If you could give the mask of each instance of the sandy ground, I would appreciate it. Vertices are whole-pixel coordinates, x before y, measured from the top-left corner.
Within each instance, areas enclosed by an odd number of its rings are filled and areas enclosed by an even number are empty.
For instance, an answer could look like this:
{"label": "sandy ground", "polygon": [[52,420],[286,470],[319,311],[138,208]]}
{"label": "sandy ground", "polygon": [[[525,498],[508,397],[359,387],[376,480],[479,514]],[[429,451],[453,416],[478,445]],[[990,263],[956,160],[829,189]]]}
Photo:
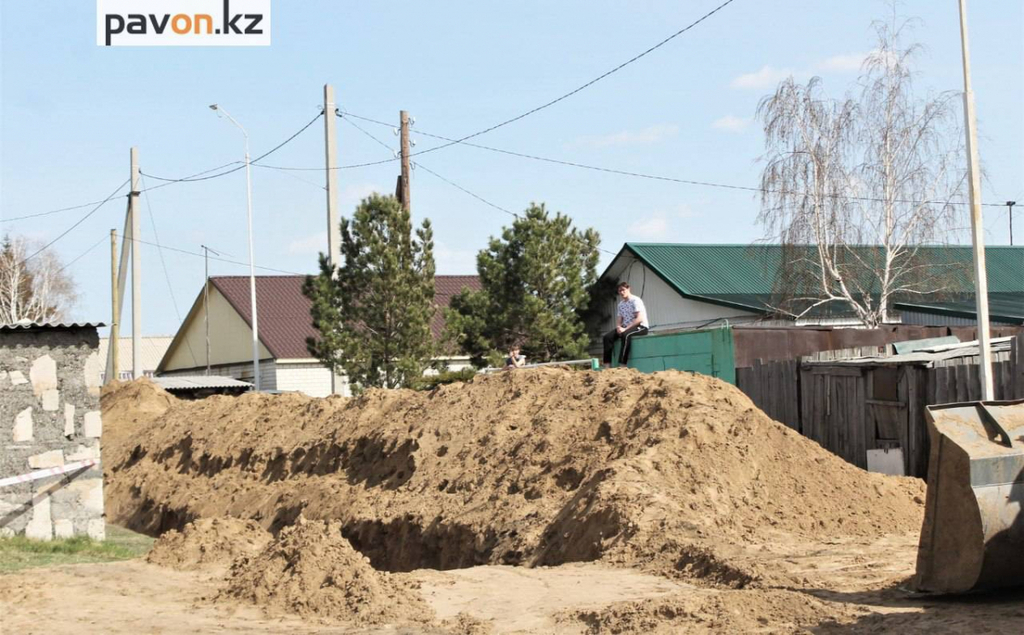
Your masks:
{"label": "sandy ground", "polygon": [[433,624],[362,628],[280,614],[269,616],[247,603],[213,599],[223,585],[224,567],[195,571],[179,571],[139,561],[39,569],[0,577],[0,633],[211,633],[372,633],[417,635],[455,633],[672,633],[676,632],[855,633],[1020,633],[1024,627],[1024,590],[953,599],[915,596],[900,587],[912,572],[916,541],[909,535],[871,543],[844,541],[833,544],[780,544],[749,557],[771,562],[781,578],[804,579],[798,586],[764,585],[756,588],[730,589],[703,587],[594,562],[548,567],[483,566],[444,571],[422,569],[407,574],[438,618]]}

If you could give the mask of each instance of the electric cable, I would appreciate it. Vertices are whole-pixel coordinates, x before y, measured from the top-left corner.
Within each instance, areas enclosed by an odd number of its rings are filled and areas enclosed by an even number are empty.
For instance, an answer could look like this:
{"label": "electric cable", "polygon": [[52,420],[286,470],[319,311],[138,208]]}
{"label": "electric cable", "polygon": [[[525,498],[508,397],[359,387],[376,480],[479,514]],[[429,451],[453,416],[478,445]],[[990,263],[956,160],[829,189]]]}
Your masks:
{"label": "electric cable", "polygon": [[[489,206],[515,218],[520,219],[519,215],[486,199],[453,181],[445,177],[418,161],[413,164],[424,170],[442,181]],[[391,152],[396,152],[391,146],[349,119],[342,117],[344,121],[358,130],[366,136]],[[612,255],[616,255],[615,253],[599,247],[598,250]]]}
{"label": "electric cable", "polygon": [[[180,328],[183,322],[164,257],[163,248],[161,245],[155,220],[146,186],[145,178],[143,175],[141,182],[145,196],[147,210],[157,247],[160,260],[172,305]],[[186,346],[195,364],[199,364],[191,347],[190,343],[186,340]]]}
{"label": "electric cable", "polygon": [[[245,167],[245,162],[234,161],[233,162],[186,177],[176,179],[161,177],[154,175],[141,172],[139,173],[154,179],[165,182],[163,185],[159,185],[147,189],[157,189],[172,183],[203,181],[222,177],[240,170]],[[317,115],[301,128],[286,139],[271,149],[256,158],[249,161],[252,166],[264,158],[272,154],[289,143],[311,126],[324,114],[321,110]],[[208,173],[237,163],[241,164],[229,170],[206,176],[200,176]]]}
{"label": "electric cable", "polygon": [[54,244],[80,225],[113,198],[131,181],[130,177],[121,184],[109,195],[81,218],[59,235],[31,255],[25,258],[25,262],[30,260]]}
{"label": "electric cable", "polygon": [[[466,142],[462,145],[497,153],[566,166],[645,179],[673,182],[682,184],[752,192],[756,193],[797,194],[801,193],[746,186],[655,175],[581,163],[508,150],[480,144]],[[891,202],[910,204],[938,204],[967,205],[967,202],[951,201],[917,201],[900,199]],[[355,118],[379,125],[391,127],[388,123],[348,112],[343,112],[343,116]],[[833,196],[867,202],[887,202],[880,198],[834,194]],[[417,134],[442,140],[456,141],[450,137],[417,130]],[[981,203],[987,207],[1005,207],[1005,203]]]}
{"label": "electric cable", "polygon": [[55,274],[58,274],[62,272],[90,253],[104,241],[109,236],[105,235],[95,243],[79,255],[56,271]]}
{"label": "electric cable", "polygon": [[[129,238],[121,237],[136,243],[160,247],[165,250],[201,258],[207,257],[204,254],[166,245],[157,245],[156,243],[136,238]],[[307,274],[258,265],[254,265],[254,268],[288,275],[303,276]],[[213,260],[246,267],[249,267],[249,263],[219,257],[209,256],[209,260]]]}
{"label": "electric cable", "polygon": [[735,0],[727,0],[698,19],[642,52],[626,61],[570,91],[554,99],[521,114],[479,131],[457,139],[453,139],[448,143],[437,146],[415,153],[410,154],[410,158],[414,156],[430,153],[453,145],[462,143],[469,139],[477,137],[520,120],[556,104],[578,93],[646,56],[695,27],[723,9]]}

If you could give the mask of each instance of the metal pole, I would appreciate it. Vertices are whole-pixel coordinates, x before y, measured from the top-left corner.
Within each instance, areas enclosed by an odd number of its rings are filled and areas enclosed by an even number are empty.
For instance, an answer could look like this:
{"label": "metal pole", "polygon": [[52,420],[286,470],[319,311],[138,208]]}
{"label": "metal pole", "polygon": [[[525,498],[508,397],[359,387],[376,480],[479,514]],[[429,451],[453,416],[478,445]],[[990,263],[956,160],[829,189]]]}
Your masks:
{"label": "metal pole", "polygon": [[401,110],[400,115],[401,145],[401,190],[402,194],[400,202],[407,211],[411,211],[410,167],[410,160],[409,119],[407,111]]}
{"label": "metal pole", "polygon": [[1015,201],[1007,201],[1006,204],[1008,208],[1009,224],[1009,242],[1010,246],[1013,246],[1013,237],[1012,210],[1016,203]]}
{"label": "metal pole", "polygon": [[254,390],[258,392],[261,386],[260,378],[259,359],[258,324],[257,311],[256,284],[254,264],[254,253],[252,207],[251,172],[248,137],[246,134],[245,139],[246,148],[245,155],[247,190],[248,225],[249,260],[250,270],[250,294],[252,317],[252,343],[254,374]]}
{"label": "metal pole", "polygon": [[110,235],[111,245],[111,322],[108,346],[108,356],[106,382],[107,384],[118,379],[119,371],[118,355],[119,351],[119,333],[118,316],[119,312],[118,295],[117,239],[116,229],[111,229]]}
{"label": "metal pole", "polygon": [[964,110],[966,126],[966,146],[968,157],[969,187],[976,294],[976,305],[978,336],[980,347],[980,378],[982,401],[993,400],[992,360],[987,289],[987,281],[981,200],[980,172],[977,142],[977,133],[973,91],[971,87],[970,65],[966,9],[966,0],[959,0],[963,68],[964,86]]}
{"label": "metal pole", "polygon": [[[141,254],[137,244],[133,244],[131,251],[132,275],[132,341],[133,345],[132,356],[132,373],[133,379],[140,379],[143,375],[141,356]],[[133,242],[139,240],[140,234],[140,213],[138,201],[140,192],[140,178],[138,160],[138,151],[137,147],[132,147],[130,152],[131,162],[131,180],[130,209],[132,238]]]}
{"label": "metal pole", "polygon": [[[328,255],[329,263],[334,267],[340,266],[340,221],[338,217],[338,179],[337,170],[333,169],[337,164],[336,131],[336,108],[333,87],[325,83],[324,90],[325,149],[326,193],[327,191]],[[331,374],[331,394],[337,394],[337,383],[336,374],[332,369]]]}
{"label": "metal pole", "polygon": [[252,210],[251,170],[248,135],[244,128],[225,110],[214,103],[210,108],[215,111],[221,112],[237,127],[241,130],[245,139],[245,160],[247,191],[247,215],[250,277],[250,296],[252,320],[252,341],[254,380],[254,390],[258,392],[260,388],[259,352],[258,327],[254,254]]}

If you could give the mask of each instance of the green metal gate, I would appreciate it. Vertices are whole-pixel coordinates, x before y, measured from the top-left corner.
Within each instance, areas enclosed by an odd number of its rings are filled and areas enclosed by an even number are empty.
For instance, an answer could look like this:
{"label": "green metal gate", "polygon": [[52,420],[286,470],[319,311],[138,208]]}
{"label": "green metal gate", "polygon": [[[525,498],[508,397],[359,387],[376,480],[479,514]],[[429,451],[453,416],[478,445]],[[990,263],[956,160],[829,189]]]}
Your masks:
{"label": "green metal gate", "polygon": [[[716,377],[732,384],[736,385],[734,348],[732,330],[729,326],[713,329],[650,334],[632,339],[630,358],[627,366],[645,372],[653,372],[671,369],[696,372]],[[616,343],[614,360],[617,360],[621,341]]]}

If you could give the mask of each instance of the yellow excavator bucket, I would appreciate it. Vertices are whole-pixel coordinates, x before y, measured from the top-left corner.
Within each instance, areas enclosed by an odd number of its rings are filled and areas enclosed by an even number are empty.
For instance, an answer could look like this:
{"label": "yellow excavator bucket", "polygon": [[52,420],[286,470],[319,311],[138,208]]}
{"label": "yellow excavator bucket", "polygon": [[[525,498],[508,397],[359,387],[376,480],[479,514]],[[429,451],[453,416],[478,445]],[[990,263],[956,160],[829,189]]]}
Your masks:
{"label": "yellow excavator bucket", "polygon": [[919,591],[939,593],[957,593],[1024,584],[1024,427],[1024,401],[950,403],[927,407],[930,442],[925,518],[920,539],[914,587]]}

